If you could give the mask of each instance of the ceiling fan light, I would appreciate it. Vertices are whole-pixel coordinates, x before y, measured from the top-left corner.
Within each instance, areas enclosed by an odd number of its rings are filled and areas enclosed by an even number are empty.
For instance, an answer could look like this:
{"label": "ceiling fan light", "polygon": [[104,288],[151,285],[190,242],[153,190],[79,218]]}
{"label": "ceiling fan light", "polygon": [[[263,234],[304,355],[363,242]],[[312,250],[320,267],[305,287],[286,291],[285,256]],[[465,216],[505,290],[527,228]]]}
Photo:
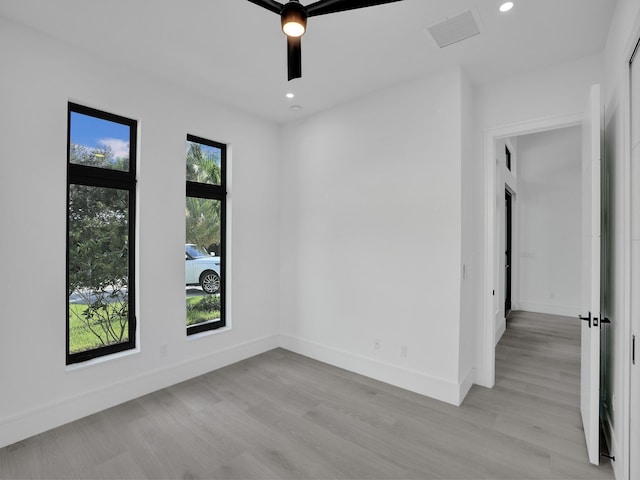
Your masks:
{"label": "ceiling fan light", "polygon": [[298,37],[302,36],[305,32],[305,28],[303,24],[296,22],[288,22],[284,24],[282,28],[284,33],[288,36],[293,37]]}
{"label": "ceiling fan light", "polygon": [[509,11],[513,8],[514,4],[512,1],[508,1],[501,4],[501,6],[499,8],[500,12],[505,13]]}
{"label": "ceiling fan light", "polygon": [[296,38],[301,36],[306,32],[307,13],[304,7],[294,0],[285,4],[281,12],[281,22],[283,31],[287,36]]}

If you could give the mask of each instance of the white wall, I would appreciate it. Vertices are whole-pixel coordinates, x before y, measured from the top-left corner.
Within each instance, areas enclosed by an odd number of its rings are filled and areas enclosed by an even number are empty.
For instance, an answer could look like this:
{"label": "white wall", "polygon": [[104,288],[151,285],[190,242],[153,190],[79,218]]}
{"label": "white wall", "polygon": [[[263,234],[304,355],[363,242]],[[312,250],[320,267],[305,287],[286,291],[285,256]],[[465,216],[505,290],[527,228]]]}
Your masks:
{"label": "white wall", "polygon": [[[631,242],[631,238],[629,210],[632,192],[629,184],[630,174],[628,71],[629,60],[640,34],[640,4],[635,0],[618,0],[605,50],[605,87],[603,91],[603,99],[605,106],[605,146],[604,163],[609,186],[606,201],[608,206],[607,219],[603,236],[609,239],[606,253],[609,263],[604,272],[607,292],[603,306],[603,313],[613,321],[606,329],[605,344],[606,365],[605,382],[602,388],[605,398],[605,422],[610,432],[610,447],[616,457],[614,467],[617,479],[631,478],[628,468],[630,456],[637,458],[637,442],[633,451],[629,452],[629,395],[630,321],[630,298],[637,302],[638,292],[630,290],[630,274],[631,246],[639,242]],[[640,246],[634,245],[634,258],[640,250]],[[634,438],[638,439],[639,432],[635,429]],[[637,404],[633,404],[633,411],[637,412]]]}
{"label": "white wall", "polygon": [[[482,85],[477,88],[477,95],[475,100],[476,124],[480,134],[487,129],[528,122],[532,120],[583,112],[590,85],[603,82],[603,55],[593,55],[576,61]],[[483,137],[475,139],[483,142]]]}
{"label": "white wall", "polygon": [[[477,276],[472,273],[481,267],[481,253],[476,250],[477,244],[473,237],[474,214],[473,201],[474,168],[473,135],[473,88],[462,71],[461,78],[461,114],[462,122],[461,145],[462,177],[461,242],[462,250],[461,255],[462,269],[460,286],[461,290],[460,307],[460,332],[459,383],[475,381],[475,343],[481,320],[481,311],[475,302],[476,282]],[[468,386],[463,385],[463,392]]]}
{"label": "white wall", "polygon": [[[281,174],[281,302],[283,347],[452,403],[459,403],[470,380],[459,380],[461,241],[461,75],[457,69],[390,88],[319,114],[284,129]],[[380,339],[380,349],[374,349],[374,339]],[[407,357],[401,356],[402,347],[407,346]]]}
{"label": "white wall", "polygon": [[518,269],[513,272],[519,276],[518,309],[537,312],[571,316],[576,317],[581,311],[581,249],[581,127],[572,127],[517,137],[518,165],[518,202],[519,246],[520,260]]}
{"label": "white wall", "polygon": [[[278,266],[278,177],[279,127],[157,81],[0,19],[0,128],[3,140],[0,144],[0,263],[2,271],[0,334],[0,446],[138,396],[277,346],[279,306],[277,278]],[[65,369],[66,136],[67,132],[67,101],[71,100],[139,120],[139,309],[140,348],[138,353],[80,368]],[[230,187],[232,254],[231,262],[231,330],[188,340],[185,335],[184,260],[185,139],[187,132],[229,144],[232,179]],[[160,345],[167,345],[168,356],[160,357]]]}

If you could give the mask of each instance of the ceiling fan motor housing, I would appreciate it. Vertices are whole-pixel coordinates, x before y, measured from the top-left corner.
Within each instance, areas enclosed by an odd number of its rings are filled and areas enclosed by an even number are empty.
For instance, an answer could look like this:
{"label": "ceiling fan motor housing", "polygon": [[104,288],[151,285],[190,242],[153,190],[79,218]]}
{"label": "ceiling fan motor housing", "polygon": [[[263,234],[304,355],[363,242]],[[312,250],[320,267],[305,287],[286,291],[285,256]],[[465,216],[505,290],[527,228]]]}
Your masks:
{"label": "ceiling fan motor housing", "polygon": [[[283,6],[280,14],[281,16],[281,23],[283,31],[289,36],[302,36],[306,30],[307,18],[308,16],[306,8],[296,0],[291,0]],[[293,24],[302,26],[301,33],[297,34],[293,34],[289,33],[288,24]]]}
{"label": "ceiling fan motor housing", "polygon": [[299,0],[290,0],[284,4],[277,0],[247,0],[281,16],[281,27],[287,38],[287,51],[288,79],[292,80],[301,77],[301,37],[306,32],[307,18],[322,15],[402,1],[404,0],[318,0],[305,6],[300,4]]}

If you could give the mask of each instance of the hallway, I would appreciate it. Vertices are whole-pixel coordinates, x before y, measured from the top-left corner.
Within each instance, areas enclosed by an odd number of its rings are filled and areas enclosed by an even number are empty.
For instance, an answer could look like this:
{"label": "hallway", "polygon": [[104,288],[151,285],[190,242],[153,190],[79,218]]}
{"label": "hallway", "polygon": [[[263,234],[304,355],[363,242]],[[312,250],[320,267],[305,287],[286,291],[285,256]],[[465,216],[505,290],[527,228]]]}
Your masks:
{"label": "hallway", "polygon": [[[465,407],[476,407],[492,412],[495,416],[493,429],[517,440],[545,450],[544,456],[548,456],[551,478],[610,478],[614,478],[609,461],[603,458],[600,467],[592,467],[588,461],[579,407],[580,403],[580,322],[577,318],[519,311],[513,311],[507,320],[507,328],[496,349],[496,385],[490,390],[474,387],[465,401]],[[532,473],[539,466],[532,456],[530,467],[523,463],[523,472],[530,468]]]}

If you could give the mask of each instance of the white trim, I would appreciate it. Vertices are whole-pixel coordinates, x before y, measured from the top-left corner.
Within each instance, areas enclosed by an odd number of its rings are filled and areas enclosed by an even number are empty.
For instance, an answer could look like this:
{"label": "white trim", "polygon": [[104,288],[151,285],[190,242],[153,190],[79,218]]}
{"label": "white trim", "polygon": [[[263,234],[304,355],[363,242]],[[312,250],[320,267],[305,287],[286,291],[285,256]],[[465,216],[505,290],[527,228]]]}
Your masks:
{"label": "white trim", "polygon": [[524,122],[515,123],[487,130],[485,136],[485,203],[484,221],[485,229],[484,235],[485,239],[483,293],[482,297],[484,304],[483,309],[484,315],[482,355],[482,364],[477,374],[477,384],[491,388],[495,383],[495,349],[496,327],[494,308],[494,295],[500,295],[499,285],[494,285],[495,259],[495,233],[496,221],[495,217],[496,173],[496,141],[501,138],[541,132],[580,125],[582,121],[582,113],[575,113],[566,115],[547,117]]}
{"label": "white trim", "polygon": [[631,138],[631,106],[630,61],[640,37],[640,15],[638,15],[633,24],[626,46],[623,62],[621,79],[620,106],[622,119],[623,169],[623,237],[624,241],[623,252],[623,313],[622,326],[623,336],[622,355],[617,357],[622,359],[622,386],[623,390],[622,399],[622,420],[621,430],[622,445],[617,446],[614,423],[609,424],[613,431],[608,433],[613,438],[612,449],[617,455],[618,464],[614,463],[614,472],[617,480],[630,479],[631,431],[630,427],[631,417],[631,383],[632,379],[631,362],[631,344],[632,326],[631,315],[632,295],[631,286],[632,271],[631,264],[632,226],[631,211],[632,207],[631,198],[631,190],[633,186],[631,180],[631,163],[632,159]]}
{"label": "white trim", "polygon": [[233,328],[233,288],[231,287],[233,284],[233,237],[233,168],[234,164],[233,157],[233,143],[225,143],[226,147],[226,170],[225,174],[226,196],[226,209],[225,228],[226,232],[225,259],[225,328]]}
{"label": "white trim", "polygon": [[503,318],[502,319],[498,321],[496,328],[495,335],[494,348],[498,344],[503,335],[506,331],[506,320],[507,319]]}
{"label": "white trim", "polygon": [[485,240],[484,267],[485,277],[483,281],[482,293],[484,317],[482,354],[482,364],[477,375],[477,384],[490,388],[495,384],[495,323],[494,300],[495,295],[494,274],[495,259],[494,254],[495,222],[495,203],[494,199],[495,193],[496,166],[495,143],[498,135],[488,132],[485,138],[485,203],[484,220],[485,230],[484,234]]}
{"label": "white trim", "polygon": [[86,361],[65,365],[65,371],[72,372],[104,363],[113,361],[135,355],[138,355],[141,351],[139,344],[139,340],[136,340],[136,348],[97,357]]}
{"label": "white trim", "polygon": [[459,391],[458,397],[458,401],[456,405],[461,405],[469,391],[475,382],[476,378],[476,372],[475,368],[471,368],[467,373],[462,379],[459,384],[458,392]]}
{"label": "white trim", "polygon": [[162,366],[146,373],[70,397],[65,398],[0,419],[0,448],[37,434],[158,390],[271,350],[278,347],[278,335],[269,335],[245,342],[202,356],[183,361],[168,367]]}
{"label": "white trim", "polygon": [[[185,339],[184,337],[185,342],[189,342],[204,338],[221,334],[232,331],[232,327],[228,325],[223,326],[225,327],[215,328],[210,330],[206,330],[190,335],[185,332]],[[219,320],[211,320],[210,323],[213,323]],[[203,322],[200,324],[205,324],[208,322]]]}
{"label": "white trim", "polygon": [[285,349],[316,360],[405,389],[410,391],[446,402],[453,405],[459,406],[473,383],[475,371],[471,369],[460,383],[452,382],[442,378],[432,377],[420,372],[343,350],[313,342],[291,335],[280,335],[280,346]]}

